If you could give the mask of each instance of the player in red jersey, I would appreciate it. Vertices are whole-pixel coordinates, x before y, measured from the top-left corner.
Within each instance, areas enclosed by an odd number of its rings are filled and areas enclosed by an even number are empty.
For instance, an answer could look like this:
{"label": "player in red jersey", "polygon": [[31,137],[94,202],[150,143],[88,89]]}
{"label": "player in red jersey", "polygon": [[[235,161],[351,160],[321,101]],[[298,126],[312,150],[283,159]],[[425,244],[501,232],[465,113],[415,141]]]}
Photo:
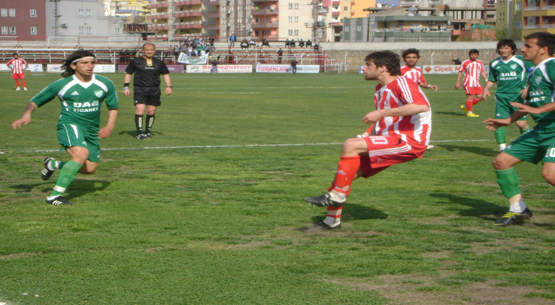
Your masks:
{"label": "player in red jersey", "polygon": [[27,68],[27,64],[25,60],[19,57],[18,53],[14,53],[13,55],[13,59],[8,62],[7,65],[12,71],[12,79],[14,79],[17,87],[16,90],[21,90],[19,82],[20,78],[22,80],[23,90],[27,90],[25,78],[24,74],[24,70]]}
{"label": "player in red jersey", "polygon": [[402,55],[405,65],[401,67],[401,75],[411,79],[424,88],[429,88],[438,91],[438,87],[434,85],[428,84],[425,78],[421,69],[416,66],[417,63],[420,58],[419,50],[412,48],[404,51]]}
{"label": "player in red jersey", "polygon": [[340,228],[340,219],[343,205],[350,191],[353,180],[361,177],[368,178],[382,171],[390,166],[422,157],[429,144],[431,131],[431,109],[430,104],[422,91],[414,81],[400,75],[400,61],[398,55],[390,51],[380,51],[369,54],[365,59],[366,64],[363,68],[363,73],[365,80],[375,80],[379,83],[376,88],[374,99],[376,110],[369,113],[361,120],[365,123],[372,125],[361,138],[352,138],[345,141],[343,147],[335,178],[327,193],[319,196],[304,199],[314,206],[327,207],[328,213],[326,219],[316,225],[314,229],[333,229]]}
{"label": "player in red jersey", "polygon": [[460,81],[462,75],[464,72],[463,87],[467,96],[465,105],[461,105],[461,108],[468,117],[478,117],[480,116],[472,112],[473,106],[482,100],[483,89],[480,83],[480,74],[487,81],[487,76],[485,73],[482,61],[478,60],[479,55],[479,51],[475,49],[471,49],[469,52],[469,59],[462,63],[458,74],[455,89],[460,89]]}

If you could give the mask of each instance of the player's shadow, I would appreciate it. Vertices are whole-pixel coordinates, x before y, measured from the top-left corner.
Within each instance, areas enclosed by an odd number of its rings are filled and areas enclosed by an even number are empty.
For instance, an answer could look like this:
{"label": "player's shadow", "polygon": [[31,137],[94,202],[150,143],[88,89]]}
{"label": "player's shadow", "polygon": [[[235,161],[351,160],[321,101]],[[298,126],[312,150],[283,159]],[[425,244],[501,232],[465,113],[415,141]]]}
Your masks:
{"label": "player's shadow", "polygon": [[493,158],[499,154],[499,151],[497,151],[493,149],[480,147],[472,146],[466,146],[450,145],[441,144],[436,146],[445,148],[448,151],[465,151],[479,155]]}
{"label": "player's shadow", "polygon": [[461,112],[434,112],[434,114],[443,115],[461,116],[467,117],[465,116],[467,115]]}
{"label": "player's shadow", "polygon": [[[134,138],[136,138],[137,134],[137,132],[136,130],[133,130],[129,131],[123,131],[119,132],[119,135],[128,135]],[[163,133],[159,132],[151,132],[154,138],[154,136],[163,135]]]}
{"label": "player's shadow", "polygon": [[[88,193],[93,193],[97,191],[101,191],[105,189],[110,185],[110,181],[99,180],[95,180],[75,179],[71,184],[64,196],[68,199],[77,198],[84,195]],[[23,184],[13,185],[9,187],[14,189],[18,192],[30,192],[36,188],[40,188],[41,193],[49,194],[52,190],[54,183],[50,182],[46,182],[34,184]]]}
{"label": "player's shadow", "polygon": [[[342,211],[341,220],[344,221],[362,220],[369,219],[387,219],[388,215],[379,210],[371,208],[370,207],[352,203],[346,203],[345,207]],[[323,220],[326,217],[321,215],[319,216],[313,216],[311,219],[313,223],[317,223]],[[324,215],[326,213],[325,208],[323,211]],[[302,230],[306,228],[299,228]]]}
{"label": "player's shadow", "polygon": [[468,209],[458,209],[458,215],[464,216],[479,217],[486,220],[496,220],[499,218],[490,216],[493,215],[497,215],[501,216],[507,212],[507,207],[497,205],[481,199],[465,197],[447,193],[430,193],[430,196],[438,198],[446,201],[437,201],[438,204],[445,203],[454,203],[462,205],[469,207]]}

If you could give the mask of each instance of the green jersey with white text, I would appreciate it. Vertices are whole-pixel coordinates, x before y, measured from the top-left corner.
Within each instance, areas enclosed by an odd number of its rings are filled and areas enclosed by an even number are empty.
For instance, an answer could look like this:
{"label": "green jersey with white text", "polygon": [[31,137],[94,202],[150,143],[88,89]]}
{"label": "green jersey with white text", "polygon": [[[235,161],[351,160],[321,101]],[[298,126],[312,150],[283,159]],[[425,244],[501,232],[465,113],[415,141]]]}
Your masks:
{"label": "green jersey with white text", "polygon": [[[528,95],[526,99],[529,103],[529,106],[536,108],[554,102],[555,84],[555,58],[550,58],[545,60],[535,67],[529,75],[528,78],[528,82],[529,86]],[[555,111],[538,114],[530,114],[536,123],[537,121],[537,126],[546,127],[551,125],[555,126]]]}
{"label": "green jersey with white text", "polygon": [[489,72],[488,81],[497,83],[497,88],[496,95],[501,94],[514,94],[519,92],[525,88],[526,84],[526,78],[528,70],[533,68],[533,63],[529,61],[525,61],[522,56],[513,56],[505,62],[501,57],[492,61],[489,66]]}
{"label": "green jersey with white text", "polygon": [[57,81],[49,85],[30,100],[40,107],[51,101],[57,96],[61,102],[61,113],[59,119],[58,124],[70,123],[79,125],[90,130],[98,130],[100,123],[100,115],[103,102],[106,102],[107,108],[111,110],[119,108],[119,103],[113,82],[107,78],[102,76],[93,74],[92,79],[88,82],[82,82],[74,75]]}

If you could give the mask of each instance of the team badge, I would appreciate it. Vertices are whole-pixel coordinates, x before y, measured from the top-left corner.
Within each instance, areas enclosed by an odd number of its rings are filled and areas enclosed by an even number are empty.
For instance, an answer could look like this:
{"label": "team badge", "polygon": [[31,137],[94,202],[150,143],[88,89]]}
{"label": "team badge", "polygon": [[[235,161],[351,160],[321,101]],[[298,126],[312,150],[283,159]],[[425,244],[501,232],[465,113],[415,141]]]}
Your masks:
{"label": "team badge", "polygon": [[511,69],[515,70],[513,69],[516,69],[517,65],[517,64],[512,64],[510,65]]}
{"label": "team badge", "polygon": [[538,76],[535,78],[535,82],[537,85],[541,84],[542,80],[542,76]]}
{"label": "team badge", "polygon": [[98,90],[94,92],[95,94],[98,98],[101,98],[103,94],[103,91],[102,90]]}

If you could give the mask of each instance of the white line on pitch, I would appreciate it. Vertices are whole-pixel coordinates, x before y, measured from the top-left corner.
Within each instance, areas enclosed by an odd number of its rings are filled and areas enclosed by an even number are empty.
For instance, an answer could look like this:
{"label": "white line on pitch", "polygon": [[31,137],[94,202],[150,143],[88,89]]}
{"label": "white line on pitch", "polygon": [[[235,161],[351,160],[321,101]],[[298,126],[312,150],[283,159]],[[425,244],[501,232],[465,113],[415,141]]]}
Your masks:
{"label": "white line on pitch", "polygon": [[[175,149],[217,148],[240,148],[263,147],[290,147],[313,146],[341,145],[344,143],[311,143],[289,144],[257,144],[235,145],[221,145],[177,146],[148,147],[107,148],[102,148],[102,151],[136,150],[152,150]],[[431,144],[443,143],[466,142],[490,142],[495,140],[493,139],[476,139],[474,140],[444,140],[432,141]],[[56,152],[60,150],[51,150],[31,149],[29,150],[25,150],[20,152],[27,153]]]}

